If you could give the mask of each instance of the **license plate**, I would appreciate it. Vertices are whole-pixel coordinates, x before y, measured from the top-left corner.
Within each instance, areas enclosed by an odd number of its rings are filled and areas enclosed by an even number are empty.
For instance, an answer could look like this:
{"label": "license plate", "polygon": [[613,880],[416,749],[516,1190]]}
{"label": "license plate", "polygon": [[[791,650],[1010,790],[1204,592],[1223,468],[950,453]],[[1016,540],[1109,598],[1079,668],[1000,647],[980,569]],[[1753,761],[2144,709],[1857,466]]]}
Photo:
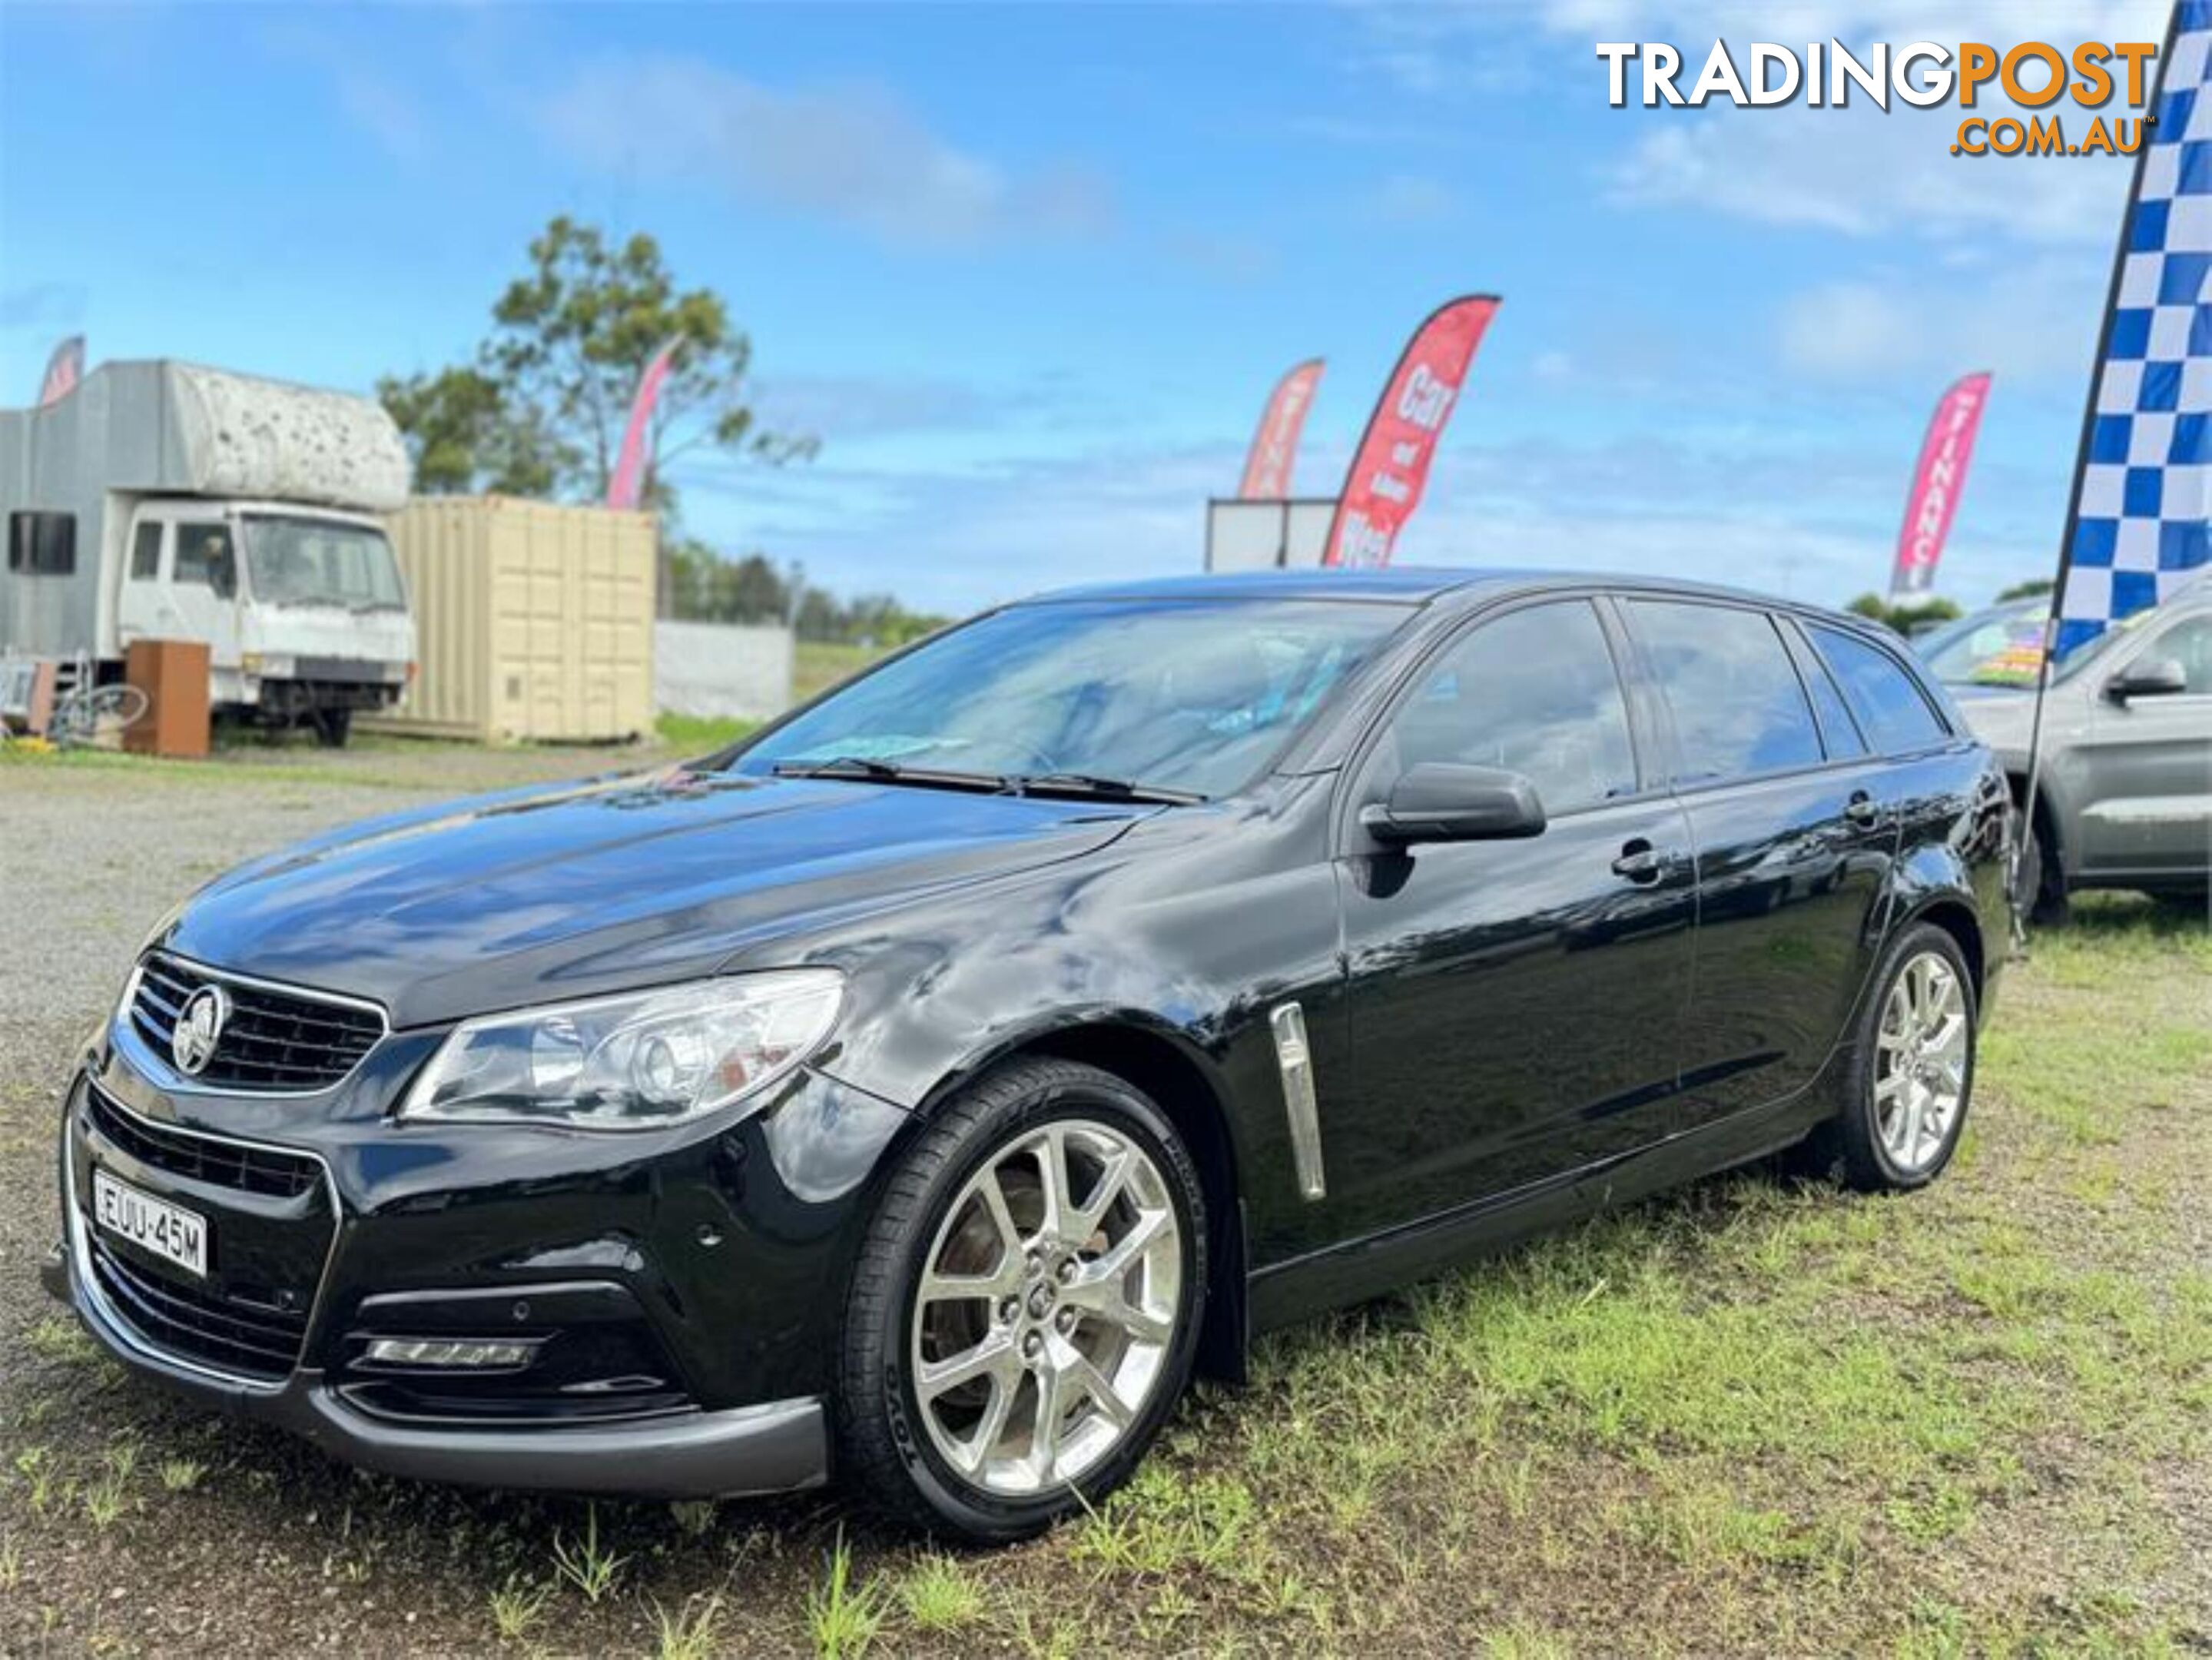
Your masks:
{"label": "license plate", "polygon": [[204,1279],[207,1272],[208,1224],[204,1217],[144,1193],[95,1169],[93,1172],[94,1218],[100,1228]]}

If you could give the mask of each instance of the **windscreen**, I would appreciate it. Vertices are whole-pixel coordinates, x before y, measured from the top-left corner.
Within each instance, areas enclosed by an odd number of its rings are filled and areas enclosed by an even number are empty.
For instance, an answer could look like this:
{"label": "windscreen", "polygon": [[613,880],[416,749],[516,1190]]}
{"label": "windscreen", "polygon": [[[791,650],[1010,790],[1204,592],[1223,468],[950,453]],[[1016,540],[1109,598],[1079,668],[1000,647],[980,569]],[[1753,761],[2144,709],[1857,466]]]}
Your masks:
{"label": "windscreen", "polygon": [[1929,672],[1939,680],[1953,685],[2033,685],[2040,666],[2048,602],[2039,602],[2033,605],[1993,610],[1946,629],[1918,645]]}
{"label": "windscreen", "polygon": [[1362,663],[1409,614],[1403,607],[1358,602],[1205,601],[1201,602],[1060,602],[1021,605],[988,615],[921,646],[752,744],[733,763],[748,774],[848,758],[999,775],[1079,774],[1210,796],[1231,791],[1255,776],[1311,717],[1330,690]]}
{"label": "windscreen", "polygon": [[272,605],[338,606],[356,611],[405,610],[405,597],[392,551],[382,531],[369,526],[307,516],[247,515],[245,520],[245,543],[252,595],[258,602]]}

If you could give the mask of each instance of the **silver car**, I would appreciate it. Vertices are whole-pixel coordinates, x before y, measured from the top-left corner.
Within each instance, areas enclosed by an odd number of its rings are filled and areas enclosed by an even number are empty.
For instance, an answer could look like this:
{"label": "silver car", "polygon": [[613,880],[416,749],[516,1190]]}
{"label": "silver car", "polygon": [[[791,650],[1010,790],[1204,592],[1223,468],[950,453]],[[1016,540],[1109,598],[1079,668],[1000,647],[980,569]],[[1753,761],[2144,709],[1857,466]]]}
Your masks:
{"label": "silver car", "polygon": [[[2054,671],[2043,714],[2043,763],[2036,812],[2024,848],[2020,888],[2039,920],[2055,920],[2072,890],[2134,888],[2204,907],[2212,881],[2212,581],[2199,581],[2154,611],[2138,614],[2064,659]],[[2033,703],[2032,684],[2045,599],[1997,607],[1920,643],[1929,668],[1947,684],[1975,733],[1995,750],[2011,777],[2016,802],[2025,799]]]}

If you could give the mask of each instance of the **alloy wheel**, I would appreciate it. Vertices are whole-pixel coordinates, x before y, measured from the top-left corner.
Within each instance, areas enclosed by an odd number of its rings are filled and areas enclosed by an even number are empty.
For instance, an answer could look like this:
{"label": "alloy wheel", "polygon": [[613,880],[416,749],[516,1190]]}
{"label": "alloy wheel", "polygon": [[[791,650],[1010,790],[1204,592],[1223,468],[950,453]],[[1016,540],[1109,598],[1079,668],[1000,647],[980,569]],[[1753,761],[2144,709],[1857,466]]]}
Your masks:
{"label": "alloy wheel", "polygon": [[1885,1000],[1878,1035],[1873,1089],[1877,1128],[1884,1151],[1900,1172],[1910,1176],[1925,1170],[1941,1156],[1964,1102],[1971,1036],[1964,991],[1953,965],[1936,952],[1923,951],[1907,959],[1892,982]]}
{"label": "alloy wheel", "polygon": [[910,1321],[911,1376],[919,1412],[934,1450],[963,1480],[995,1496],[1032,1497],[1080,1478],[1122,1443],[1158,1386],[1183,1308],[1183,1239],[1169,1185],[1152,1157],[1124,1132],[1097,1121],[1059,1119],[1005,1143],[965,1182],[936,1232],[916,1286]]}

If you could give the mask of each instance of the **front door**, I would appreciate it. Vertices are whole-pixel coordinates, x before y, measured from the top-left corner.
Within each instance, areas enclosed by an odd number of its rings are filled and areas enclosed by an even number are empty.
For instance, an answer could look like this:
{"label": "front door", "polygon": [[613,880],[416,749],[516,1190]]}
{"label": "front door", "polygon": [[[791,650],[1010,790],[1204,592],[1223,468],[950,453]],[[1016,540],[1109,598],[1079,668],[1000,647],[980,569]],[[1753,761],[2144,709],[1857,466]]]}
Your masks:
{"label": "front door", "polygon": [[1571,1171],[1663,1134],[1675,1074],[1677,1032],[1686,1001],[1693,915],[1691,850],[1682,808],[1646,786],[1613,647],[1594,603],[1576,598],[1525,605],[1477,623],[1425,666],[1357,772],[1352,806],[1383,799],[1407,767],[1437,761],[1504,767],[1529,777],[1547,812],[1547,828],[1531,839],[1382,847],[1354,830],[1338,866],[1346,956],[1349,1056],[1343,1087],[1322,1103],[1322,1136],[1333,1231],[1349,1237],[1427,1217]]}
{"label": "front door", "polygon": [[167,600],[180,626],[176,637],[205,642],[210,648],[211,667],[219,670],[238,669],[240,650],[239,622],[240,565],[230,526],[222,517],[176,517],[172,525]]}
{"label": "front door", "polygon": [[2095,697],[2089,718],[2090,733],[2082,755],[2085,785],[2079,863],[2080,873],[2109,878],[2193,876],[2200,879],[2212,859],[2212,614],[2180,617],[2156,630],[2100,676],[2104,684],[2134,666],[2161,659],[2177,663],[2187,677],[2183,691],[2127,698]]}

